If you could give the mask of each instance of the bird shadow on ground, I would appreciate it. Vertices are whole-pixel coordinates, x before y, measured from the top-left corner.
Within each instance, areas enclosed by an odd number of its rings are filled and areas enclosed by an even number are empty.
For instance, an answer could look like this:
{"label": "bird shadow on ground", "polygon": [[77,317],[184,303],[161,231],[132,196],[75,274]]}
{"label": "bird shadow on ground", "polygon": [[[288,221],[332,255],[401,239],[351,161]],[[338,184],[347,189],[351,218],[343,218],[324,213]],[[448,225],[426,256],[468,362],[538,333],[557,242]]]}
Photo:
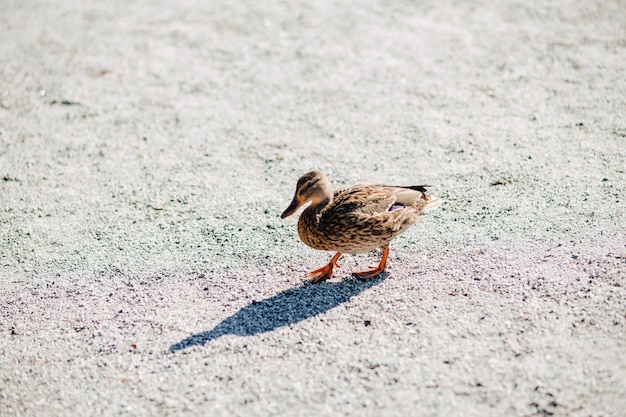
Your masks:
{"label": "bird shadow on ground", "polygon": [[306,283],[299,287],[287,289],[270,298],[260,301],[254,301],[218,324],[211,330],[195,334],[171,346],[168,351],[174,352],[194,346],[203,345],[224,335],[250,336],[274,330],[278,328],[300,322],[330,310],[347,301],[367,289],[380,284],[387,278],[387,274],[383,273],[379,276],[364,282],[359,281],[353,278],[335,282],[323,282],[318,284]]}

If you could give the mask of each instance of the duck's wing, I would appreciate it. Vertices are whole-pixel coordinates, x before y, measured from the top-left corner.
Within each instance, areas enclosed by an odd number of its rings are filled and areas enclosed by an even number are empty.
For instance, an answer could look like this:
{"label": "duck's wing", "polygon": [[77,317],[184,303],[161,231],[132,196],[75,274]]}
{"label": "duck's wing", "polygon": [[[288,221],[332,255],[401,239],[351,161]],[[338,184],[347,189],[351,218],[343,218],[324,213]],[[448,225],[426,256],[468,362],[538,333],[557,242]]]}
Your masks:
{"label": "duck's wing", "polygon": [[360,236],[360,240],[370,236],[378,240],[391,239],[395,235],[405,229],[416,221],[421,211],[430,203],[431,199],[422,192],[423,186],[409,187],[402,187],[379,185],[359,185],[335,192],[333,201],[320,212],[317,218],[317,226],[319,233],[331,236]]}
{"label": "duck's wing", "polygon": [[341,190],[337,190],[330,205],[321,213],[320,221],[326,220],[329,221],[337,217],[350,216],[372,216],[385,213],[412,206],[419,200],[425,198],[424,186],[405,187],[378,185],[358,185]]}
{"label": "duck's wing", "polygon": [[366,213],[373,214],[373,213],[386,211],[389,206],[395,201],[395,196],[379,186],[365,185],[358,185],[342,190],[336,191],[333,200],[326,211],[344,214],[353,213]]}

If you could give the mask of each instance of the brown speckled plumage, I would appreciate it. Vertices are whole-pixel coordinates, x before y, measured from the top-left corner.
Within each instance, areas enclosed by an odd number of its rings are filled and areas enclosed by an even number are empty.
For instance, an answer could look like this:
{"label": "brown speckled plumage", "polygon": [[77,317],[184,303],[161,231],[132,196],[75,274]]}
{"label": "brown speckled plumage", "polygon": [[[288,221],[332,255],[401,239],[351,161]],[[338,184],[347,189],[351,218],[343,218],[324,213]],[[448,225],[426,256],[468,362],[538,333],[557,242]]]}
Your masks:
{"label": "brown speckled plumage", "polygon": [[427,196],[425,186],[356,185],[345,189],[334,191],[327,178],[317,170],[302,175],[298,182],[295,195],[290,205],[282,214],[282,218],[292,215],[301,206],[311,200],[311,205],[303,211],[298,222],[298,232],[302,241],[312,248],[337,252],[329,264],[308,274],[316,282],[330,278],[334,267],[341,253],[364,253],[379,248],[383,248],[383,258],[378,266],[355,274],[362,279],[369,279],[383,272],[386,263],[389,242],[416,222],[422,212],[435,208],[441,203],[440,199]]}

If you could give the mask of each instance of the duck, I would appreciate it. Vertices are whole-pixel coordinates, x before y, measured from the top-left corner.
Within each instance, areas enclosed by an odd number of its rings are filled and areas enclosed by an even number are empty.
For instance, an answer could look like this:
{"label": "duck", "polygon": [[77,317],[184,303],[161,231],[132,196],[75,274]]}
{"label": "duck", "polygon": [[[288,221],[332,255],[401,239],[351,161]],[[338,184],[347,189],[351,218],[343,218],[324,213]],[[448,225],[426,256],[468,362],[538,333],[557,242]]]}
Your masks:
{"label": "duck", "polygon": [[297,231],[302,242],[313,249],[335,252],[328,264],[307,273],[306,277],[311,278],[313,283],[318,283],[331,278],[335,267],[339,267],[338,260],[344,253],[351,254],[365,253],[378,249],[383,249],[380,263],[363,271],[353,272],[354,276],[363,281],[376,277],[384,272],[387,264],[390,242],[417,222],[422,214],[439,206],[443,200],[426,194],[428,185],[404,186],[392,186],[377,184],[362,184],[335,190],[327,177],[320,172],[315,170],[304,174],[298,179],[294,196],[290,204],[282,213],[280,217],[284,219],[294,214],[303,206],[310,203],[302,212],[298,220]]}

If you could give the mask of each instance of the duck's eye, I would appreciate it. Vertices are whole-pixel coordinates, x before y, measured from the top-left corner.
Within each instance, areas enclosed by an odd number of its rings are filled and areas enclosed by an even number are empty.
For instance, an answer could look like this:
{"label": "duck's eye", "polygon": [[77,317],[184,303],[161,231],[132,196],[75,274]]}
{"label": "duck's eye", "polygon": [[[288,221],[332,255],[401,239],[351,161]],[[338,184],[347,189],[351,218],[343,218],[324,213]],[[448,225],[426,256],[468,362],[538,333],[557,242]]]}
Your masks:
{"label": "duck's eye", "polygon": [[297,188],[298,192],[299,195],[303,195],[310,187],[311,184],[307,182],[303,184]]}
{"label": "duck's eye", "polygon": [[301,188],[302,191],[309,191],[320,181],[317,179],[313,179],[306,183]]}

